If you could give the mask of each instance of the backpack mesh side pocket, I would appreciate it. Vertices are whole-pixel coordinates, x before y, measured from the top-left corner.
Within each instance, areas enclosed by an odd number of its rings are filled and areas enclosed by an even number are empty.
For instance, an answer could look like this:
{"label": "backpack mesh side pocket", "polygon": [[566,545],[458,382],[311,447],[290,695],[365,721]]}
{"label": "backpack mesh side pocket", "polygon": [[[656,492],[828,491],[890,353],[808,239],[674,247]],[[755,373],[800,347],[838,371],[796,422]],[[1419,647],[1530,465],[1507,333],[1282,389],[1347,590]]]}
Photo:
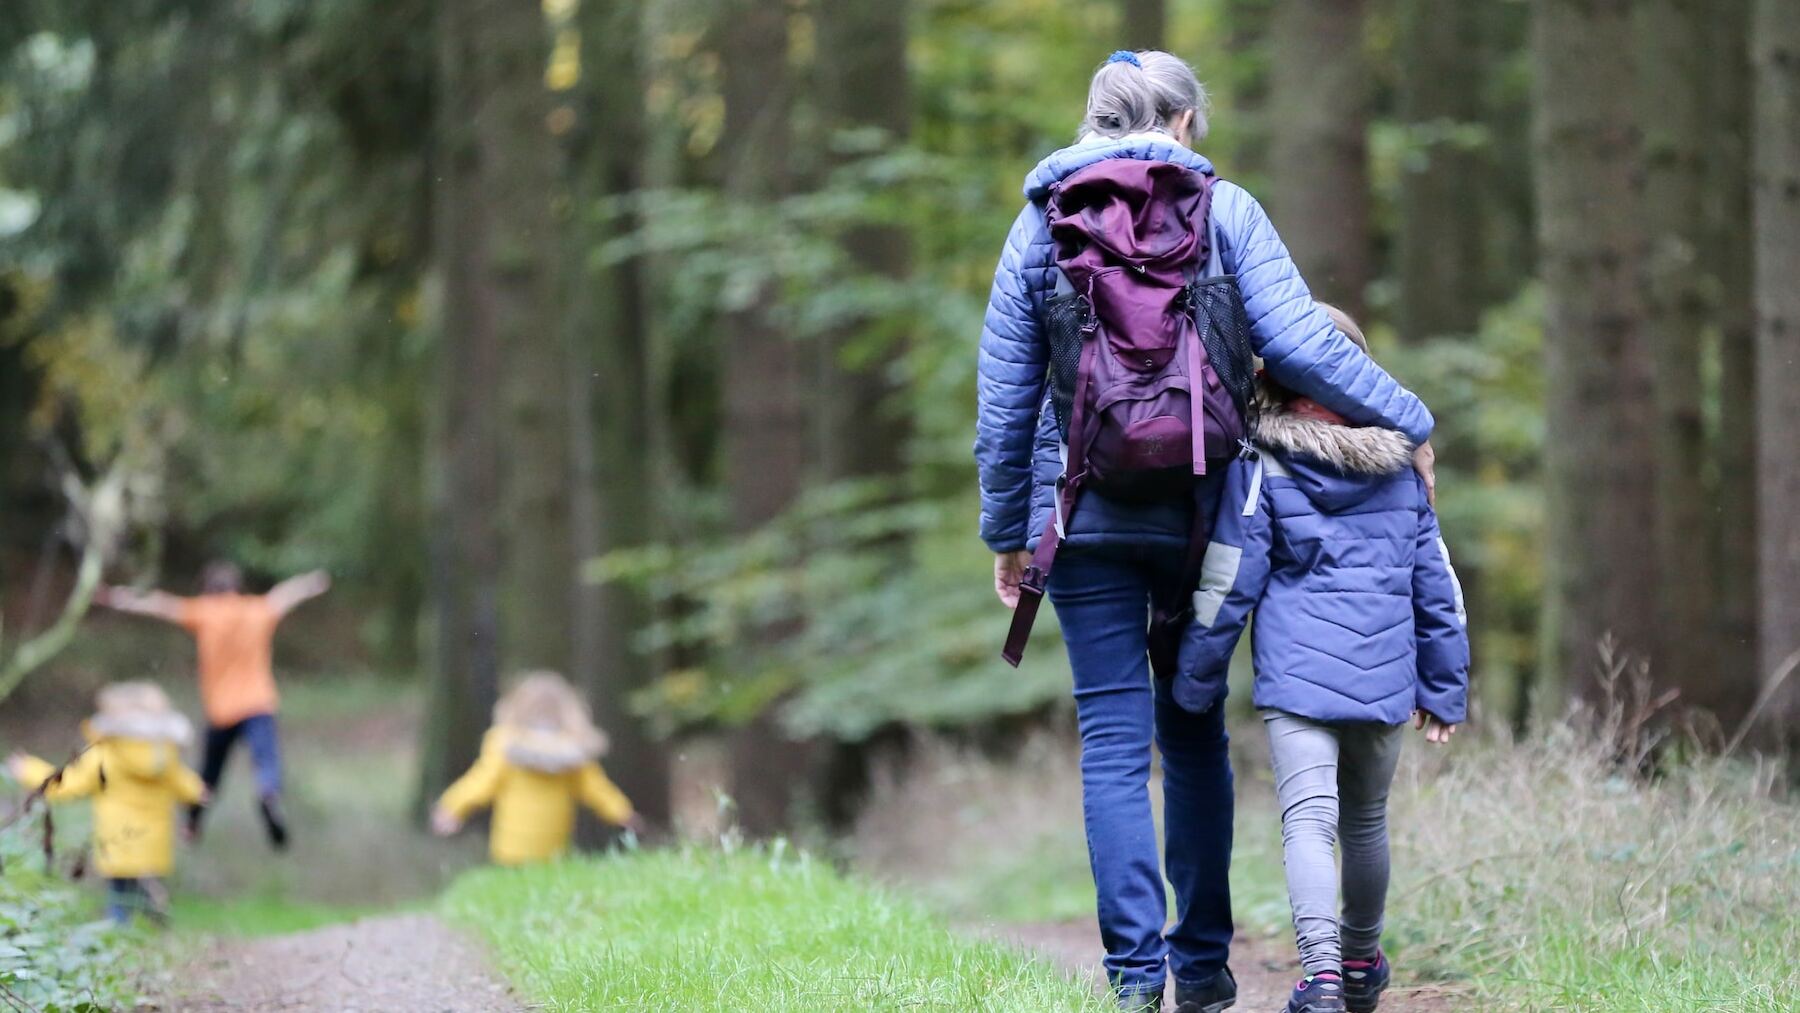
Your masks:
{"label": "backpack mesh side pocket", "polygon": [[1074,393],[1082,350],[1083,330],[1088,320],[1087,304],[1078,293],[1069,293],[1049,299],[1046,308],[1045,322],[1050,352],[1049,375],[1052,401],[1060,434],[1064,442],[1068,440]]}
{"label": "backpack mesh side pocket", "polygon": [[1192,282],[1188,289],[1188,298],[1200,339],[1213,369],[1239,409],[1240,416],[1248,425],[1254,381],[1254,355],[1250,340],[1250,326],[1241,294],[1234,275],[1223,275]]}

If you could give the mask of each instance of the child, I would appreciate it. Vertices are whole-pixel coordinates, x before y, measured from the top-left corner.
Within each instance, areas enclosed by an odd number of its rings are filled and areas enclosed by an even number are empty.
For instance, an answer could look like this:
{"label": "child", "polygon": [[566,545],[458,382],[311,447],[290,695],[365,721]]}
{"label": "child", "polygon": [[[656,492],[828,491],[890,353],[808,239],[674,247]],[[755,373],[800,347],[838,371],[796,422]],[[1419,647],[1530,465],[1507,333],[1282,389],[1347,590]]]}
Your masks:
{"label": "child", "polygon": [[[1391,973],[1379,946],[1389,873],[1386,804],[1405,722],[1412,715],[1432,743],[1446,743],[1465,717],[1469,654],[1461,594],[1422,481],[1412,468],[1412,445],[1398,431],[1352,427],[1321,405],[1278,389],[1265,379],[1259,384],[1251,450],[1232,463],[1194,602],[1196,616],[1185,636],[1175,694],[1182,706],[1202,712],[1222,699],[1227,661],[1253,610],[1253,702],[1266,722],[1283,825],[1285,865],[1299,952],[1306,974],[1289,999],[1289,1013],[1373,1012]],[[1340,329],[1367,352],[1367,343],[1353,321],[1328,307]],[[1343,915],[1339,921],[1334,846],[1341,836]]]}
{"label": "child", "polygon": [[94,800],[93,858],[98,872],[108,880],[108,916],[122,924],[134,914],[144,914],[159,922],[166,918],[166,891],[160,880],[171,873],[174,862],[175,809],[178,804],[203,805],[208,797],[200,778],[182,763],[179,750],[192,736],[189,720],[174,710],[161,688],[147,681],[113,683],[98,693],[98,713],[82,726],[90,746],[49,783],[56,770],[50,763],[18,753],[7,760],[14,778],[31,790],[43,786],[46,800],[57,802],[92,796]]}
{"label": "child", "polygon": [[495,863],[509,866],[554,859],[566,850],[573,830],[575,805],[579,800],[610,824],[642,830],[629,801],[605,775],[596,760],[606,749],[606,737],[594,727],[583,701],[560,675],[547,672],[530,673],[496,705],[493,727],[486,734],[475,765],[443,793],[432,813],[433,830],[442,836],[455,833],[474,810],[491,804],[494,810],[490,835],[490,856]]}

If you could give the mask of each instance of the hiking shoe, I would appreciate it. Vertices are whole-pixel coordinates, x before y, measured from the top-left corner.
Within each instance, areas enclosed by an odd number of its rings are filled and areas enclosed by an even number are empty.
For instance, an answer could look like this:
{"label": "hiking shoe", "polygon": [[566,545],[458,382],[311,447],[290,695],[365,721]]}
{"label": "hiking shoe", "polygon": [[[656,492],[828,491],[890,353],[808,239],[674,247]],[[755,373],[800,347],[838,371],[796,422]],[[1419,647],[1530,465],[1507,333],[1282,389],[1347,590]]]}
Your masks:
{"label": "hiking shoe", "polygon": [[1383,953],[1378,951],[1373,961],[1345,959],[1344,964],[1344,992],[1346,1007],[1351,1013],[1374,1013],[1379,1003],[1381,993],[1391,981],[1391,968]]}
{"label": "hiking shoe", "polygon": [[1321,972],[1299,980],[1291,994],[1287,1009],[1289,1013],[1346,1013],[1342,976],[1333,972]]}
{"label": "hiking shoe", "polygon": [[1219,1013],[1235,1004],[1237,996],[1237,986],[1228,966],[1220,970],[1211,980],[1202,985],[1193,986],[1177,981],[1175,987],[1176,1013]]}
{"label": "hiking shoe", "polygon": [[1117,1004],[1121,1013],[1161,1013],[1164,994],[1163,990],[1159,989],[1155,991],[1129,994],[1121,994],[1117,996]]}
{"label": "hiking shoe", "polygon": [[268,796],[260,799],[260,811],[265,824],[271,845],[278,851],[286,850],[289,842],[289,834],[278,796]]}

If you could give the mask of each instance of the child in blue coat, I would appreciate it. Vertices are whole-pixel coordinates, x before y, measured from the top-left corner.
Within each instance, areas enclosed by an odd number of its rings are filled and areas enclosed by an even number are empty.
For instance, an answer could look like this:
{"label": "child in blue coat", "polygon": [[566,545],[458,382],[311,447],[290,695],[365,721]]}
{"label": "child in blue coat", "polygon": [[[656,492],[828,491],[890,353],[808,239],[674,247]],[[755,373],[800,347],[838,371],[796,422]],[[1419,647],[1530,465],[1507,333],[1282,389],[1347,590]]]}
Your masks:
{"label": "child in blue coat", "polygon": [[[1261,381],[1250,449],[1231,465],[1173,689],[1180,705],[1202,713],[1224,697],[1227,665],[1247,621],[1255,612],[1253,702],[1266,722],[1283,825],[1284,856],[1296,937],[1306,975],[1289,999],[1292,1013],[1374,1010],[1390,973],[1379,944],[1388,879],[1387,797],[1405,723],[1412,716],[1432,743],[1445,743],[1466,715],[1469,650],[1462,596],[1424,484],[1412,467],[1413,443],[1396,430],[1351,426],[1326,408]],[[1340,330],[1367,351],[1361,332],[1347,316],[1328,308]],[[1338,918],[1339,875],[1332,850],[1342,843],[1343,916]]]}

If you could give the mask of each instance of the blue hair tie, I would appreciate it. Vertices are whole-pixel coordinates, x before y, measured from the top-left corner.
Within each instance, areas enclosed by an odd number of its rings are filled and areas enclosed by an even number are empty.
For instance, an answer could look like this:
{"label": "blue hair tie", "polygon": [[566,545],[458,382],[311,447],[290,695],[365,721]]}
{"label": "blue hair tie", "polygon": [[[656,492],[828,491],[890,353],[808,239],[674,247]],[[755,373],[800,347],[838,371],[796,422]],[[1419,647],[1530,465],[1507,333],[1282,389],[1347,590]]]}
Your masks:
{"label": "blue hair tie", "polygon": [[1112,53],[1107,60],[1107,64],[1125,62],[1141,69],[1143,65],[1136,53],[1128,50],[1119,50]]}

